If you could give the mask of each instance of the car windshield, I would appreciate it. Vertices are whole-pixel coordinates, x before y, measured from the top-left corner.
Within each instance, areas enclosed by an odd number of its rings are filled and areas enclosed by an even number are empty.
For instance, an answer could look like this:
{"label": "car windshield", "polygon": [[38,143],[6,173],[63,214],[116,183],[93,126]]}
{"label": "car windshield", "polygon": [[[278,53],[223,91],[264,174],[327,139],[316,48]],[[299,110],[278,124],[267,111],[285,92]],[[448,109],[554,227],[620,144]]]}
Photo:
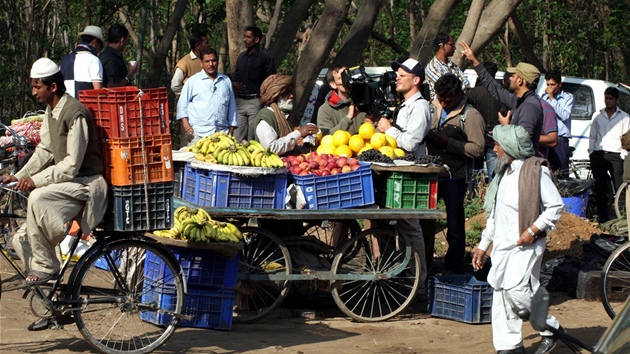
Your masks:
{"label": "car windshield", "polygon": [[621,354],[630,353],[630,298],[628,298],[621,312],[617,316],[610,327],[609,327],[600,340],[594,353]]}

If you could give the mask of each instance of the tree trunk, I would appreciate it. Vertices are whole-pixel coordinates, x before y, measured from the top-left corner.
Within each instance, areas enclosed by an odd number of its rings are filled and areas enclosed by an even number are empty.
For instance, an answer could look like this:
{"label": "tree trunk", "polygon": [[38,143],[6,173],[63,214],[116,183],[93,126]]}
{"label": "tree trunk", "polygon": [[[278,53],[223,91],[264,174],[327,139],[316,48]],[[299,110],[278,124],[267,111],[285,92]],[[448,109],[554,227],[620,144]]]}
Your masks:
{"label": "tree trunk", "polygon": [[295,70],[293,78],[295,86],[295,100],[294,108],[292,112],[292,122],[295,126],[299,122],[301,117],[296,117],[296,113],[302,114],[307,104],[318,74],[324,65],[328,54],[335,44],[335,40],[338,36],[350,6],[351,0],[327,0],[322,14],[314,28],[310,39],[304,50]]}
{"label": "tree trunk", "polygon": [[268,48],[268,52],[274,59],[277,68],[278,68],[286,56],[289,50],[294,44],[295,40],[295,36],[300,27],[302,21],[306,18],[314,0],[302,0],[294,2],[294,3],[284,17],[283,22],[274,41]]}
{"label": "tree trunk", "polygon": [[227,32],[228,32],[226,23],[222,23],[224,24],[221,26],[222,32],[222,40],[219,49],[218,53],[219,55],[219,60],[218,71],[221,72],[225,72],[227,59],[228,57],[228,37]]}
{"label": "tree trunk", "polygon": [[512,16],[515,10],[522,0],[492,0],[483,12],[472,42],[471,47],[474,53],[478,53],[484,49],[488,44],[499,32],[506,22],[508,18]]}
{"label": "tree trunk", "polygon": [[230,72],[234,72],[238,55],[244,50],[243,39],[244,31],[245,27],[249,26],[254,24],[254,10],[252,0],[227,0],[226,3],[227,28],[228,40],[228,55]]}
{"label": "tree trunk", "polygon": [[533,48],[523,27],[516,13],[515,12],[508,21],[509,28],[515,35],[525,56],[526,60],[531,64],[535,66],[542,72],[546,71],[546,67],[543,62],[541,62],[537,55],[534,53]]}
{"label": "tree trunk", "polygon": [[267,49],[270,47],[271,41],[276,30],[280,19],[281,11],[283,0],[276,0],[276,2],[273,15],[270,20],[267,32],[265,38],[264,48]]}
{"label": "tree trunk", "polygon": [[410,52],[410,57],[417,59],[419,62],[427,64],[433,55],[434,51],[432,47],[432,42],[435,37],[440,31],[453,7],[462,0],[436,0],[431,6],[428,14],[423,24],[412,45]]}
{"label": "tree trunk", "polygon": [[160,85],[162,75],[165,68],[165,62],[170,46],[172,40],[179,28],[179,23],[186,10],[188,4],[188,0],[177,0],[175,7],[168,21],[161,39],[156,49],[155,57],[149,75],[147,85],[149,87],[156,87]]}
{"label": "tree trunk", "polygon": [[[485,4],[485,0],[473,0],[470,7],[468,11],[468,15],[461,33],[459,37],[455,42],[458,43],[461,41],[465,41],[466,43],[471,44],[478,26],[483,10]],[[462,49],[460,45],[456,44],[455,54],[452,58],[453,62],[460,66],[462,59],[461,55],[457,55],[457,53],[460,53]]]}

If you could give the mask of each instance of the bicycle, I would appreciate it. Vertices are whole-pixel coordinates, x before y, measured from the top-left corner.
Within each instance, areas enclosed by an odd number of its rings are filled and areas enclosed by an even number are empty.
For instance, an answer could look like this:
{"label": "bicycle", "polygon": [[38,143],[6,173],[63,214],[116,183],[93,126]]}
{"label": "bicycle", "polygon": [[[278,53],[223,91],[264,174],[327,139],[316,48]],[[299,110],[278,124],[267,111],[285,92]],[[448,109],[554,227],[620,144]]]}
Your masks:
{"label": "bicycle", "polygon": [[629,183],[623,182],[615,194],[614,201],[615,215],[616,213],[617,218],[622,218],[627,217],[626,204],[626,195]]}
{"label": "bicycle", "polygon": [[[96,230],[89,236],[93,243],[74,265],[71,260],[79,242],[81,233],[71,243],[69,255],[63,263],[57,279],[44,285],[27,286],[29,306],[34,315],[48,320],[49,326],[60,328],[72,316],[82,336],[94,349],[104,353],[149,353],[164,344],[173,333],[180,320],[191,320],[192,316],[183,315],[186,287],[179,262],[168,248],[140,233],[125,233],[102,230]],[[1,243],[0,252],[21,280],[26,280],[26,275],[15,260],[11,257]],[[14,214],[0,214],[0,219],[19,218]],[[67,222],[66,233],[69,229],[71,222]]]}
{"label": "bicycle", "polygon": [[625,301],[630,295],[630,241],[624,243],[615,250],[608,258],[602,270],[601,279],[600,295],[604,308],[610,317],[614,319],[616,315],[621,309]]}

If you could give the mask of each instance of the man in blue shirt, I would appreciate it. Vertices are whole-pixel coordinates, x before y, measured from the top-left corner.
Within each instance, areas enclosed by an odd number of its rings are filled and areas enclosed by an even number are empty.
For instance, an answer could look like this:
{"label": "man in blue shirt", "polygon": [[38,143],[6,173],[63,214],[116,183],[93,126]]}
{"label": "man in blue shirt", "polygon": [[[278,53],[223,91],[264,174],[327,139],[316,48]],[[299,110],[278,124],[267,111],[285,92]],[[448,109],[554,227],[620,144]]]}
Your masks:
{"label": "man in blue shirt", "polygon": [[208,136],[220,131],[232,134],[237,126],[237,115],[236,104],[232,84],[229,78],[217,71],[218,59],[217,52],[211,48],[202,48],[200,54],[202,71],[189,78],[184,85],[177,106],[177,119],[181,121],[183,132],[192,140],[190,144],[194,143],[202,137]]}
{"label": "man in blue shirt", "polygon": [[557,144],[554,149],[549,150],[548,160],[551,164],[553,170],[561,172],[559,176],[568,177],[569,159],[570,152],[569,147],[569,140],[571,137],[571,113],[574,101],[572,93],[562,91],[562,76],[560,70],[552,70],[545,75],[545,78],[547,86],[545,92],[541,98],[549,103],[554,109],[557,115],[558,135],[558,139]]}

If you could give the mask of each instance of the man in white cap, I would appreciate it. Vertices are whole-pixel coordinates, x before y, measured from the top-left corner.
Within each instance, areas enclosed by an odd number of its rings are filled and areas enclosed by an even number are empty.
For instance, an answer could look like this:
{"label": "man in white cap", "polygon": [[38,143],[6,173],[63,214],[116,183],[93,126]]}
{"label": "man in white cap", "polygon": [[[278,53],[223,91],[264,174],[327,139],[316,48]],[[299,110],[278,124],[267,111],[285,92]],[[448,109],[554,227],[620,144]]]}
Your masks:
{"label": "man in white cap", "polygon": [[[422,96],[419,88],[424,80],[425,72],[423,67],[417,60],[409,58],[402,63],[393,62],[391,68],[397,72],[396,91],[402,94],[404,98],[404,102],[396,108],[393,117],[393,122],[386,118],[380,118],[377,125],[377,130],[395,138],[397,143],[398,147],[417,156],[425,156],[424,140],[428,133],[431,125],[431,116],[428,102]],[[425,242],[419,219],[402,219],[397,221],[399,229],[408,234],[413,249],[418,253],[421,263],[421,285],[419,291],[419,300],[424,300],[426,288],[424,286],[427,275],[427,259],[425,249]]]}
{"label": "man in white cap", "polygon": [[98,53],[104,48],[104,40],[102,30],[99,26],[86,26],[84,30],[79,34],[80,38],[80,42],[74,50],[63,58],[61,62],[61,71],[65,80],[65,84],[68,94],[75,98],[78,98],[78,92],[82,90],[99,89],[103,87],[103,67],[101,62],[98,57]]}
{"label": "man in white cap", "polygon": [[[39,285],[59,277],[60,261],[57,257],[55,248],[65,237],[64,224],[77,217],[82,230],[87,235],[100,222],[105,213],[107,205],[107,184],[102,174],[104,167],[92,117],[87,109],[78,101],[65,92],[64,80],[59,68],[54,62],[46,58],[41,58],[34,63],[31,70],[31,82],[32,94],[38,101],[47,105],[45,120],[40,131],[41,139],[32,156],[23,168],[14,175],[2,175],[2,183],[17,182],[16,189],[29,192],[27,214],[25,227],[20,228],[13,238],[13,246],[24,263],[25,270],[28,275],[25,281],[26,285]],[[29,330],[46,330],[53,319],[41,318],[29,326]]]}

